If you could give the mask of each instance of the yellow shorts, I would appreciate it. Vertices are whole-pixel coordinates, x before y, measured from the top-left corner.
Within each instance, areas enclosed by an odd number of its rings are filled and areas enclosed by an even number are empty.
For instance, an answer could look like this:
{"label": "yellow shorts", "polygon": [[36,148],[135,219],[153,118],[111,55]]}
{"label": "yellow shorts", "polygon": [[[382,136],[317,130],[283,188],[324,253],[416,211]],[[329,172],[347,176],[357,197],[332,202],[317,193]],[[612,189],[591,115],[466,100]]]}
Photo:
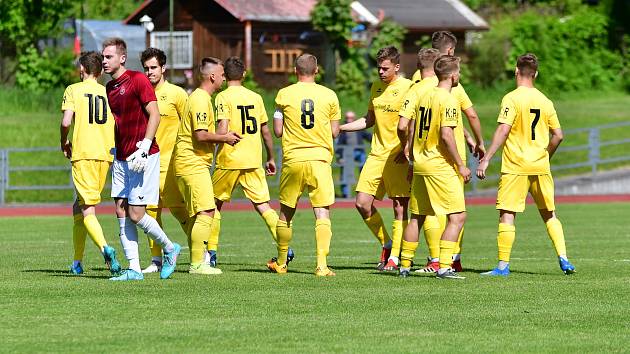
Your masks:
{"label": "yellow shorts", "polygon": [[151,205],[147,206],[148,209],[169,208],[185,207],[185,202],[183,197],[179,190],[172,163],[167,171],[160,171],[160,178],[159,201],[158,205]]}
{"label": "yellow shorts", "polygon": [[214,209],[216,208],[211,177],[209,171],[206,173],[201,173],[181,176],[177,176],[177,184],[182,195],[185,201],[185,205],[190,217],[195,215],[200,212]]}
{"label": "yellow shorts", "polygon": [[95,205],[101,203],[101,194],[107,179],[111,162],[98,160],[77,160],[72,162],[72,176],[74,185],[77,193],[77,197],[80,205]]}
{"label": "yellow shorts", "polygon": [[280,184],[279,199],[280,203],[290,207],[295,208],[300,197],[304,189],[308,187],[309,197],[313,207],[325,207],[334,204],[334,185],[331,166],[330,164],[322,161],[306,161],[304,162],[295,162],[287,164],[283,164],[281,173]]}
{"label": "yellow shorts", "polygon": [[409,204],[409,209],[412,214],[419,215],[446,215],[465,211],[464,183],[462,178],[458,175],[414,175],[412,181],[411,196]]}
{"label": "yellow shorts", "polygon": [[514,212],[523,212],[525,208],[526,197],[528,192],[531,194],[538,208],[553,211],[555,210],[554,197],[554,183],[551,174],[539,175],[522,175],[502,174],[500,178],[498,187],[496,209]]}
{"label": "yellow shorts", "polygon": [[212,179],[215,193],[215,198],[224,201],[230,201],[234,189],[237,183],[240,184],[247,198],[255,203],[262,203],[270,201],[269,189],[265,177],[265,173],[262,167],[251,169],[221,169],[217,168],[214,172]]}
{"label": "yellow shorts", "polygon": [[396,163],[393,156],[386,160],[369,156],[361,171],[359,179],[357,184],[356,191],[366,193],[372,195],[378,200],[382,200],[386,192],[389,198],[396,197],[410,197],[410,186],[406,179],[408,168],[408,163]]}

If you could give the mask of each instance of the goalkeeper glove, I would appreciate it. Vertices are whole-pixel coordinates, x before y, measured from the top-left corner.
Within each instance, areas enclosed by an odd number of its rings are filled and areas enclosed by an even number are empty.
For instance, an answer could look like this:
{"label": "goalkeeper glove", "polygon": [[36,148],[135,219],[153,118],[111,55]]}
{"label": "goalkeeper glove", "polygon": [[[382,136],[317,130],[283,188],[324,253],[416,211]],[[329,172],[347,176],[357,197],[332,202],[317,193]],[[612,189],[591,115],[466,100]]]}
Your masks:
{"label": "goalkeeper glove", "polygon": [[141,142],[136,143],[138,149],[126,159],[128,162],[130,170],[131,170],[137,173],[143,173],[146,168],[149,154],[149,150],[152,144],[152,140],[144,138]]}

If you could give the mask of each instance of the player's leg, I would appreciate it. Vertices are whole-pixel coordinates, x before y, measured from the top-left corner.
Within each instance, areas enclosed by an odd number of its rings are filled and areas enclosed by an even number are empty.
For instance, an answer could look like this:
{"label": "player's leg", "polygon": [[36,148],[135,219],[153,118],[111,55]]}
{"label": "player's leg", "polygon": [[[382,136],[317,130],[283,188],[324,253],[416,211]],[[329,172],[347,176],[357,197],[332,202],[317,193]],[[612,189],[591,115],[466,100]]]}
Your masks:
{"label": "player's leg", "polygon": [[305,172],[305,179],[309,192],[309,196],[313,209],[316,220],[315,227],[316,246],[317,266],[315,272],[315,276],[334,276],[335,274],[328,266],[327,262],[332,234],[329,206],[334,204],[335,196],[331,164],[320,161],[310,161]]}
{"label": "player's leg", "polygon": [[554,191],[554,185],[551,175],[542,175],[540,176],[530,176],[531,185],[530,186],[530,192],[537,206],[542,219],[546,226],[547,232],[556,252],[561,270],[567,275],[575,273],[575,267],[568,261],[563,229],[562,224],[555,214]]}
{"label": "player's leg", "polygon": [[440,254],[439,258],[440,267],[437,273],[437,278],[464,279],[454,272],[451,267],[453,251],[457,242],[457,240],[466,220],[466,211],[452,213],[447,215],[447,224],[440,240]]}
{"label": "player's leg", "polygon": [[403,237],[403,233],[408,223],[407,211],[409,198],[405,197],[392,197],[394,219],[392,222],[392,246],[390,256],[384,270],[390,271],[394,271],[398,270],[399,258],[401,251],[401,246]]}
{"label": "player's leg", "polygon": [[417,247],[418,247],[419,231],[425,220],[425,216],[412,213],[412,216],[404,231],[401,249],[401,258],[400,271],[399,275],[402,277],[407,277],[410,272]]}
{"label": "player's leg", "polygon": [[428,261],[424,268],[420,268],[415,272],[424,273],[436,273],[439,268],[440,239],[445,228],[447,219],[446,215],[428,215],[425,220],[423,226],[424,232],[424,236],[429,252]]}
{"label": "player's leg", "polygon": [[[162,250],[159,244],[147,235],[151,256],[151,264],[141,271],[144,273],[153,273],[161,271],[162,261]],[[160,226],[162,226],[162,208],[155,206],[148,206],[146,209],[146,213],[157,221]]]}
{"label": "player's leg", "polygon": [[462,243],[464,234],[465,226],[460,232],[457,242],[453,251],[452,267],[456,272],[460,272],[464,270],[463,269],[461,263],[461,257]]}
{"label": "player's leg", "polygon": [[314,207],[313,210],[316,220],[315,226],[316,248],[316,252],[317,264],[315,272],[315,276],[334,276],[335,274],[328,266],[327,261],[327,257],[329,253],[332,234],[331,224],[329,211],[329,207]]}
{"label": "player's leg", "polygon": [[85,243],[87,231],[83,222],[83,215],[82,215],[78,200],[75,200],[75,203],[73,205],[73,244],[74,256],[73,262],[70,268],[70,274],[82,274],[83,272],[82,262],[84,254],[85,248]]}

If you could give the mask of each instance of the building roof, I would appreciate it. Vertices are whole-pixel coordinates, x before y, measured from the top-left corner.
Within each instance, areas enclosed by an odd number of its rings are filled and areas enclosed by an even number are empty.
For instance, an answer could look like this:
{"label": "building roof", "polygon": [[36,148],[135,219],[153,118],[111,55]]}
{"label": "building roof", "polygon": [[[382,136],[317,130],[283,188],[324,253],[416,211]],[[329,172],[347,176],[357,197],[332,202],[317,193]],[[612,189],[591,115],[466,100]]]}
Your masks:
{"label": "building roof", "polygon": [[[422,30],[448,29],[455,30],[482,30],[488,28],[488,24],[459,0],[358,0],[361,6],[377,17],[381,13],[409,29]],[[240,21],[277,22],[309,22],[312,9],[316,4],[318,0],[203,0],[207,1],[213,1]],[[123,23],[137,23],[140,16],[147,11],[150,5],[159,6],[159,0],[145,0]]]}

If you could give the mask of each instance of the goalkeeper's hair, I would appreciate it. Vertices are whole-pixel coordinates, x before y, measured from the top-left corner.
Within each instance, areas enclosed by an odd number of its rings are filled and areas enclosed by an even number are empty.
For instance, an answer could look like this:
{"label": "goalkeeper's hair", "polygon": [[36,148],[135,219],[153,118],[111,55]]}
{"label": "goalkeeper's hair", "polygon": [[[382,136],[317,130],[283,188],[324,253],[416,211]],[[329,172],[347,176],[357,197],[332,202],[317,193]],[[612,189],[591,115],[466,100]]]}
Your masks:
{"label": "goalkeeper's hair", "polygon": [[382,48],[377,52],[376,59],[377,63],[380,63],[386,60],[391,60],[389,61],[393,64],[399,64],[400,60],[400,54],[398,50],[395,46],[388,46]]}
{"label": "goalkeeper's hair", "polygon": [[317,59],[314,55],[307,53],[303,53],[296,58],[295,63],[295,68],[298,75],[307,76],[313,76],[317,71],[318,64],[317,63]]}
{"label": "goalkeeper's hair", "polygon": [[127,55],[127,47],[126,42],[121,38],[115,37],[111,37],[106,39],[105,39],[102,44],[102,49],[104,49],[107,47],[112,46],[116,46],[117,53],[120,55]]}
{"label": "goalkeeper's hair", "polygon": [[439,80],[441,81],[445,80],[451,75],[459,70],[459,66],[460,58],[455,56],[447,55],[441,55],[436,61],[434,65],[434,71]]}
{"label": "goalkeeper's hair", "polygon": [[439,50],[432,48],[423,48],[419,50],[417,60],[417,69],[424,70],[429,68],[433,68],[435,62],[440,56]]}
{"label": "goalkeeper's hair", "polygon": [[457,38],[452,32],[448,31],[437,31],[432,34],[432,47],[438,50],[442,53],[444,53],[450,48],[455,48],[457,43]]}
{"label": "goalkeeper's hair", "polygon": [[226,80],[231,81],[242,80],[245,70],[245,66],[243,62],[238,56],[233,56],[226,59],[224,65],[224,69]]}
{"label": "goalkeeper's hair", "polygon": [[538,69],[538,60],[535,54],[530,53],[526,53],[526,54],[519,56],[517,60],[517,67],[520,75],[523,76],[535,77],[536,73]]}
{"label": "goalkeeper's hair", "polygon": [[102,67],[103,57],[100,53],[93,51],[89,51],[85,52],[82,52],[80,57],[78,61],[81,66],[83,66],[84,70],[87,74],[92,75],[96,77],[100,76],[102,72]]}
{"label": "goalkeeper's hair", "polygon": [[146,49],[142,52],[140,56],[141,63],[143,66],[145,62],[153,58],[155,58],[158,62],[158,64],[162,67],[166,64],[167,58],[166,54],[162,50],[155,48],[151,47]]}

